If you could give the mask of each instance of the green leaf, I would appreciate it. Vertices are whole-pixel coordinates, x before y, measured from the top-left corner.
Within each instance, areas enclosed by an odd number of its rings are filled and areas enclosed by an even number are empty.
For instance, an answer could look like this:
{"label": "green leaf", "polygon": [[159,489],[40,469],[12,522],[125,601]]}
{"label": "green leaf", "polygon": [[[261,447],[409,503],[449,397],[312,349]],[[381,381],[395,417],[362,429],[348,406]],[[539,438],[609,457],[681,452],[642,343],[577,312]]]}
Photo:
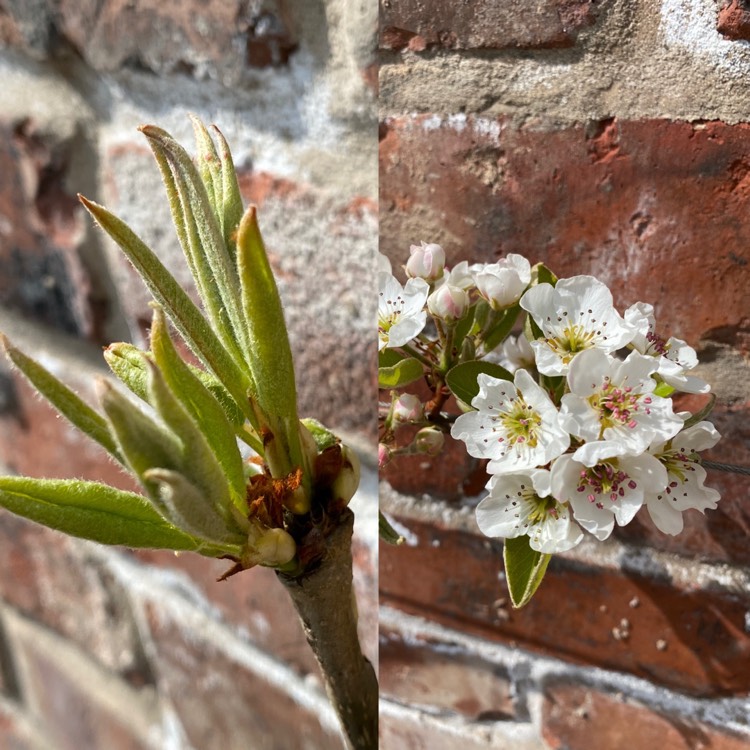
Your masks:
{"label": "green leaf", "polygon": [[124,385],[128,387],[130,391],[143,400],[148,402],[147,389],[148,372],[143,358],[149,355],[131,344],[119,342],[109,345],[104,351],[104,358],[112,371]]}
{"label": "green leaf", "polygon": [[310,418],[303,418],[300,421],[304,427],[311,434],[316,446],[318,453],[321,453],[328,448],[338,444],[341,442],[337,435],[336,435],[316,419]]}
{"label": "green leaf", "polygon": [[496,321],[483,332],[482,337],[484,344],[484,350],[487,352],[494,350],[499,344],[507,338],[513,327],[520,311],[520,305],[516,304],[502,312]]}
{"label": "green leaf", "polygon": [[242,292],[242,305],[249,342],[248,359],[256,390],[256,401],[264,417],[273,439],[267,446],[265,454],[266,461],[275,477],[285,476],[295,467],[303,467],[303,484],[309,492],[310,469],[300,441],[293,360],[279,294],[257,222],[255,207],[251,205],[243,217],[238,230],[237,260]]}
{"label": "green leaf", "polygon": [[27,356],[13,345],[4,335],[0,333],[0,343],[11,361],[29,381],[39,393],[45,397],[53,406],[77,428],[99,444],[122,464],[123,460],[105,419],[44,367]]}
{"label": "green leaf", "polygon": [[165,166],[169,169],[179,201],[170,201],[175,225],[180,226],[179,239],[185,242],[183,248],[208,315],[228,350],[239,362],[243,362],[242,352],[249,353],[239,302],[239,279],[226,247],[221,229],[212,210],[203,181],[187,152],[165,130],[152,126],[143,126],[139,129],[146,136],[164,175]]}
{"label": "green leaf", "polygon": [[461,351],[464,340],[473,330],[475,326],[475,319],[476,305],[470,308],[464,317],[459,320],[455,327],[454,334],[453,345],[457,351]]}
{"label": "green leaf", "polygon": [[222,170],[223,191],[222,214],[222,227],[227,248],[230,255],[234,258],[236,254],[236,244],[235,235],[244,211],[243,204],[236,173],[230,149],[221,131],[213,124],[212,129],[217,137]]}
{"label": "green leaf", "polygon": [[531,267],[531,282],[530,286],[534,286],[543,283],[547,283],[554,287],[556,285],[558,278],[547,266],[540,262]]}
{"label": "green leaf", "polygon": [[199,118],[191,114],[190,118],[193,125],[197,151],[196,156],[197,168],[205,187],[209,202],[219,223],[221,223],[221,216],[223,200],[223,188],[221,163],[215,145],[206,128]]}
{"label": "green leaf", "polygon": [[446,376],[446,383],[456,398],[468,405],[479,392],[479,386],[477,381],[479,373],[484,373],[499,379],[513,381],[513,375],[501,366],[493,363],[475,360],[459,364],[450,370]]}
{"label": "green leaf", "polygon": [[529,342],[539,339],[545,338],[541,329],[535,322],[530,314],[527,314],[524,323],[524,334]]}
{"label": "green leaf", "polygon": [[392,367],[379,367],[378,374],[379,387],[384,389],[401,387],[420,379],[424,374],[424,366],[417,359],[411,358],[404,358]]}
{"label": "green leaf", "polygon": [[409,356],[392,348],[385,348],[378,352],[378,366],[382,368],[395,366],[399,362]]}
{"label": "green leaf", "polygon": [[706,419],[710,414],[714,407],[716,400],[716,394],[711,393],[708,401],[704,407],[703,407],[697,412],[691,415],[685,422],[683,429],[690,427]]}
{"label": "green leaf", "polygon": [[177,550],[199,550],[200,542],[172,526],[160,516],[143,496],[97,483],[78,480],[35,479],[20,477],[0,477],[0,506],[18,515],[65,533],[105,544]]}
{"label": "green leaf", "polygon": [[96,221],[120,247],[144,281],[157,302],[163,307],[190,348],[223,384],[251,422],[257,427],[257,420],[249,406],[247,395],[252,389],[252,382],[247,374],[241,370],[219,340],[202,314],[187,294],[157,257],[127,225],[104,208],[79,195],[79,199]]}
{"label": "green leaf", "polygon": [[391,545],[402,545],[406,539],[395,531],[383,513],[379,511],[379,535],[382,540]]}
{"label": "green leaf", "polygon": [[161,308],[155,306],[151,332],[151,345],[156,363],[160,369],[168,386],[191,415],[211,449],[234,493],[233,500],[240,510],[245,510],[245,482],[242,459],[237,443],[236,435],[221,406],[212,394],[177,353],[168,331],[166,318]]}
{"label": "green leaf", "polygon": [[551,555],[539,552],[530,547],[528,536],[524,535],[519,537],[505,540],[504,545],[504,561],[506,578],[512,604],[514,608],[520,608],[529,602],[543,580]]}

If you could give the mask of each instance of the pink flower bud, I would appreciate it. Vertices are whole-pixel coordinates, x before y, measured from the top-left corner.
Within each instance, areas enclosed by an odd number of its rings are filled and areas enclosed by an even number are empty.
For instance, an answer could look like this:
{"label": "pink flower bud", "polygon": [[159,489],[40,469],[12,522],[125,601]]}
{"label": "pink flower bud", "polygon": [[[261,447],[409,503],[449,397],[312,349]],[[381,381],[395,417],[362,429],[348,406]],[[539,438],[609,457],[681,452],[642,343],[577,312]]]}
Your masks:
{"label": "pink flower bud", "polygon": [[395,401],[393,408],[393,417],[396,422],[419,422],[423,417],[423,406],[419,398],[412,394],[403,394]]}
{"label": "pink flower bud", "polygon": [[422,241],[421,246],[412,245],[410,248],[410,256],[405,268],[407,276],[421,278],[429,282],[434,281],[442,276],[445,264],[445,253],[442,247],[437,244],[427,244]]}
{"label": "pink flower bud", "polygon": [[468,309],[470,302],[469,294],[465,290],[444,284],[430,294],[427,300],[427,307],[431,314],[436,318],[450,322],[454,322],[462,318]]}
{"label": "pink flower bud", "polygon": [[433,456],[439,454],[443,447],[445,440],[443,432],[435,427],[425,427],[418,432],[415,438],[415,446],[418,452]]}
{"label": "pink flower bud", "polygon": [[389,463],[391,459],[391,452],[389,448],[384,444],[380,443],[378,446],[378,468],[381,469],[385,467]]}

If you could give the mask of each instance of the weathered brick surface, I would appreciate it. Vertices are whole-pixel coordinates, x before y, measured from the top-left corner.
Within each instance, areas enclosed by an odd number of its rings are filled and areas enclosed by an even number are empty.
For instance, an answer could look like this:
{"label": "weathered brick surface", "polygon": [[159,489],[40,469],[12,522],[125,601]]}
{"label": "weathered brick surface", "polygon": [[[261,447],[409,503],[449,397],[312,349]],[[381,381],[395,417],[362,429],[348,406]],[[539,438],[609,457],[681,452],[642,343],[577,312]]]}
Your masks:
{"label": "weathered brick surface", "polygon": [[190,744],[202,750],[243,750],[250,747],[260,750],[285,750],[293,747],[302,750],[327,750],[341,746],[338,732],[322,725],[309,706],[302,705],[270,679],[265,679],[262,671],[254,672],[245,664],[233,660],[211,640],[205,639],[184,623],[178,622],[165,612],[149,605],[148,618],[156,646],[161,689],[169,696],[179,716]]}
{"label": "weathered brick surface", "polygon": [[652,302],[664,331],[696,344],[702,337],[716,337],[731,344],[747,333],[750,312],[746,290],[750,279],[748,199],[750,186],[747,152],[750,141],[750,126],[656,120],[630,121],[611,120],[554,130],[533,127],[519,128],[504,120],[477,119],[460,115],[449,118],[428,115],[387,119],[381,142],[381,247],[396,263],[404,263],[409,244],[420,240],[442,242],[452,264],[464,258],[487,262],[506,252],[518,252],[535,261],[544,261],[559,275],[592,274],[611,286],[620,309],[640,300]]}
{"label": "weathered brick surface", "polygon": [[103,665],[138,687],[152,681],[129,607],[125,592],[72,539],[0,510],[0,568],[4,573],[0,580],[0,597],[18,611],[43,624],[84,648]]}
{"label": "weathered brick surface", "polygon": [[592,23],[596,15],[596,0],[543,0],[539,2],[520,4],[497,2],[493,0],[475,0],[459,3],[442,0],[425,4],[416,0],[380,0],[380,47],[388,49],[400,49],[407,46],[419,52],[429,45],[459,49],[545,48],[572,46],[580,28]]}
{"label": "weathered brick surface", "polygon": [[70,156],[70,145],[38,130],[33,119],[17,121],[0,118],[0,270],[0,305],[16,310],[29,318],[78,335],[96,337],[97,317],[92,301],[89,277],[77,254],[82,238],[82,219],[77,200],[66,189],[65,182]]}
{"label": "weathered brick surface", "polygon": [[506,720],[514,716],[515,712],[508,676],[498,667],[471,656],[453,653],[443,644],[424,643],[419,645],[407,642],[396,632],[381,628],[379,659],[381,695],[407,705],[425,706],[427,710],[453,712],[477,721]]}
{"label": "weathered brick surface", "polygon": [[632,673],[687,693],[707,696],[750,691],[750,641],[745,618],[750,599],[745,593],[732,593],[712,587],[685,589],[669,581],[668,576],[651,578],[639,573],[624,559],[622,571],[588,567],[553,558],[542,586],[530,603],[520,610],[510,611],[504,582],[498,578],[502,568],[502,543],[471,534],[411,520],[404,523],[419,540],[415,546],[381,547],[381,591],[387,603],[484,637],[581,662]]}
{"label": "weathered brick surface", "polygon": [[103,71],[114,71],[124,67],[143,69],[160,74],[196,72],[200,75],[250,67],[259,68],[286,64],[298,45],[293,20],[284,4],[273,0],[249,3],[238,2],[206,3],[198,0],[159,2],[148,0],[126,3],[109,0],[104,2],[63,0],[59,2],[43,0],[35,3],[8,3],[7,15],[10,31],[1,38],[4,42],[19,44],[39,55],[55,55],[66,43],[74,48],[93,69]]}
{"label": "weathered brick surface", "polygon": [[[676,750],[743,750],[750,745],[750,739],[726,734],[715,728],[673,715],[660,713],[649,706],[629,699],[621,694],[612,695],[577,685],[560,683],[548,686],[544,692],[542,715],[543,735],[551,750],[588,750],[594,746],[611,750],[630,750],[635,747]],[[747,717],[737,716],[740,722]]]}
{"label": "weathered brick surface", "polygon": [[746,40],[750,39],[750,7],[745,0],[725,0],[719,12],[717,23],[717,29],[721,34],[730,39],[737,40]]}

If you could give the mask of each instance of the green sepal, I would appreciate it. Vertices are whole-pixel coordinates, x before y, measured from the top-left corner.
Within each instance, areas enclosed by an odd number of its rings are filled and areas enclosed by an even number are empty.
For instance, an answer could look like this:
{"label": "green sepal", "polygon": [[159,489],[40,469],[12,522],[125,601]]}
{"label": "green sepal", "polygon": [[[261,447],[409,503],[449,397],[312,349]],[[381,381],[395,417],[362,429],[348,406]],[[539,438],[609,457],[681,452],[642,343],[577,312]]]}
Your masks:
{"label": "green sepal", "polygon": [[446,374],[446,384],[455,397],[467,405],[470,405],[473,398],[479,394],[478,375],[484,373],[499,379],[513,381],[514,376],[504,368],[497,364],[479,360],[475,360],[456,365]]}
{"label": "green sepal", "polygon": [[73,424],[78,429],[100,445],[119,462],[123,464],[123,459],[104,417],[87,404],[75,393],[45,368],[15,347],[4,335],[0,333],[0,343],[11,361],[41,395],[47,399],[55,409]]}
{"label": "green sepal", "polygon": [[148,402],[147,388],[148,372],[143,358],[149,354],[128,343],[119,342],[109,345],[104,351],[104,358],[112,371],[129,390],[144,401]]}
{"label": "green sepal", "polygon": [[543,580],[551,555],[533,550],[530,545],[528,536],[524,535],[504,541],[504,560],[506,580],[513,608],[520,608],[529,602]]}
{"label": "green sepal", "polygon": [[233,492],[233,500],[240,509],[245,509],[245,482],[242,459],[235,434],[220,404],[177,353],[168,331],[166,318],[161,308],[155,306],[151,331],[151,347],[155,361],[171,391],[190,414],[219,464]]}
{"label": "green sepal", "polygon": [[199,550],[202,543],[167,523],[143,496],[97,483],[78,480],[33,479],[22,477],[0,477],[0,505],[13,513],[67,534],[105,544],[141,548],[154,548],[176,550]]}
{"label": "green sepal", "polygon": [[318,453],[321,453],[328,448],[341,443],[340,438],[317,420],[312,418],[304,418],[299,420],[311,435],[315,443]]}
{"label": "green sepal", "polygon": [[396,532],[382,512],[379,511],[379,538],[389,544],[397,546],[403,544],[405,540],[404,537]]}
{"label": "green sepal", "polygon": [[184,290],[147,245],[123,222],[106,209],[79,195],[81,202],[97,222],[119,246],[135,268],[156,300],[165,310],[187,344],[200,360],[215,374],[250,421],[257,429],[257,420],[248,403],[247,394],[253,387],[249,375],[240,369],[211,328],[208,322]]}
{"label": "green sepal", "polygon": [[708,418],[714,407],[716,400],[716,394],[711,393],[707,404],[697,412],[693,414],[685,421],[683,429],[688,428]]}
{"label": "green sepal", "polygon": [[665,398],[670,396],[674,393],[676,389],[670,385],[663,381],[658,383],[653,392],[654,395]]}
{"label": "green sepal", "polygon": [[418,380],[424,375],[424,366],[417,359],[409,357],[402,358],[394,365],[390,367],[379,367],[378,372],[378,380],[379,388],[385,389],[402,387]]}
{"label": "green sepal", "polygon": [[527,314],[524,324],[524,334],[529,342],[539,339],[545,338],[544,334],[539,326],[535,322],[530,314]]}

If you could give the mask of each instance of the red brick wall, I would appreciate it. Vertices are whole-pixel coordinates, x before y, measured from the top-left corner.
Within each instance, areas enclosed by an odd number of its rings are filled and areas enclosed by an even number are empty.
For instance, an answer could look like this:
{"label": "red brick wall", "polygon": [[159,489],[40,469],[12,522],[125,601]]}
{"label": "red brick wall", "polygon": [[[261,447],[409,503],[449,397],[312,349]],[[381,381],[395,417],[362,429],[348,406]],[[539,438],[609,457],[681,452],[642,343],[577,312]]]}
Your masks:
{"label": "red brick wall", "polygon": [[[750,467],[750,222],[748,185],[750,49],[718,32],[718,2],[577,2],[436,4],[430,13],[418,2],[381,1],[380,246],[397,267],[405,262],[410,243],[442,243],[451,266],[461,260],[488,262],[510,251],[547,264],[559,275],[593,274],[610,286],[620,310],[638,300],[652,302],[664,331],[694,344],[718,399],[713,418],[724,439],[707,457]],[[393,462],[386,468],[380,503],[406,532],[406,545],[381,548],[381,653],[383,747],[633,748],[738,748],[750,745],[750,515],[747,477],[710,471],[708,483],[723,495],[716,511],[686,513],[684,533],[666,538],[646,518],[617,531],[608,543],[587,544],[555,559],[533,602],[519,612],[510,609],[502,573],[502,543],[480,536],[472,515],[484,479],[481,465],[450,440],[447,452],[431,465],[425,457]]]}
{"label": "red brick wall", "polygon": [[[136,126],[156,122],[191,147],[189,111],[219,125],[232,146],[246,199],[259,205],[259,218],[283,296],[298,367],[301,410],[349,434],[366,458],[374,456],[374,294],[369,303],[360,290],[369,281],[376,242],[376,151],[373,80],[375,8],[332,1],[264,0],[260,2],[42,2],[0,2],[0,329],[88,399],[93,399],[93,377],[105,371],[100,347],[116,339],[142,343],[150,318],[147,295],[132,271],[84,213],[75,197],[79,191],[123,216],[192,292],[173,232],[158,170]],[[342,746],[338,727],[296,616],[271,571],[262,569],[216,584],[226,565],[194,556],[106,549],[76,541],[0,512],[0,748],[153,749],[326,748]],[[77,476],[132,487],[130,480],[39,400],[21,378],[0,361],[0,471],[45,476]],[[358,500],[355,558],[361,629],[367,653],[376,660],[375,473],[365,465],[365,487]]]}

